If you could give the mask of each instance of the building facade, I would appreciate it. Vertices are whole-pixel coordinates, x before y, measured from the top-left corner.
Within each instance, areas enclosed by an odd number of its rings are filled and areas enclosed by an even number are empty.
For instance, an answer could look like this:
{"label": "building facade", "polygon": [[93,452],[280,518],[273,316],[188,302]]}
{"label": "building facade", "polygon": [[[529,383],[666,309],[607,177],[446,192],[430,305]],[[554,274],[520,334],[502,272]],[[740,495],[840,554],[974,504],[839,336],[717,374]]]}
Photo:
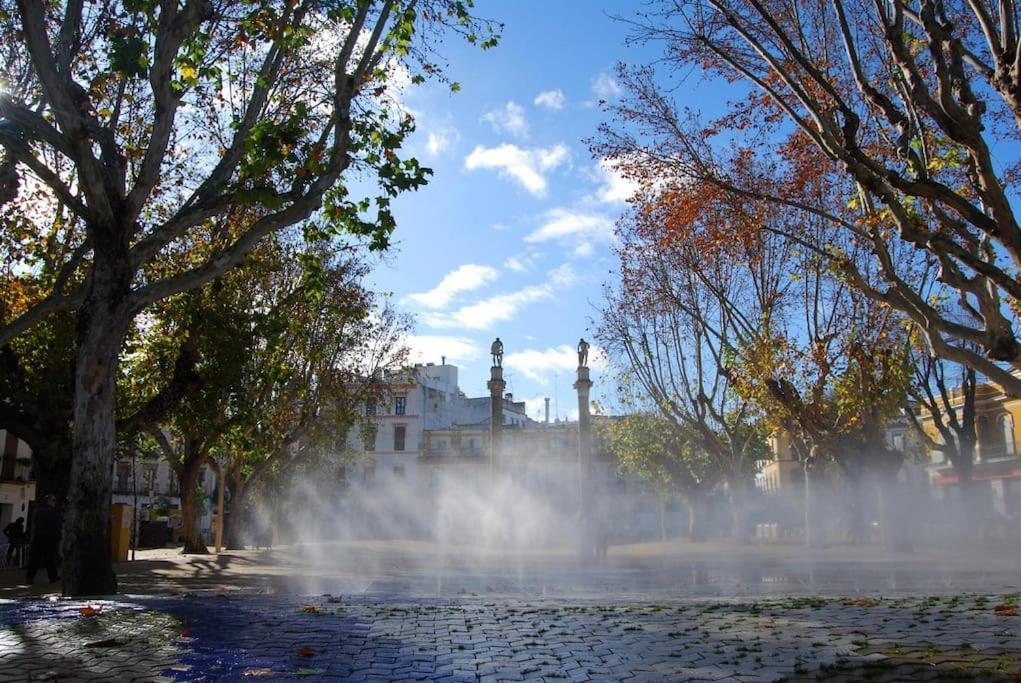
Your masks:
{"label": "building facade", "polygon": [[[1021,448],[1016,426],[1021,422],[1021,399],[1008,397],[998,385],[987,382],[976,385],[975,393],[976,433],[977,442],[973,475],[974,485],[980,488],[982,498],[987,501],[990,511],[1003,518],[1021,520]],[[941,450],[932,449],[928,451],[930,477],[935,496],[942,500],[958,500],[960,483],[952,465]],[[930,415],[923,413],[920,421],[927,434],[937,441],[941,440]],[[964,397],[959,387],[951,392],[951,404],[958,410],[963,403]]]}
{"label": "building facade", "polygon": [[[31,450],[27,444],[5,430],[0,429],[0,445],[3,449],[0,464],[0,530],[19,517],[24,517],[27,525],[30,518],[30,507],[35,498],[35,484],[31,476]],[[0,536],[0,544],[5,541]]]}

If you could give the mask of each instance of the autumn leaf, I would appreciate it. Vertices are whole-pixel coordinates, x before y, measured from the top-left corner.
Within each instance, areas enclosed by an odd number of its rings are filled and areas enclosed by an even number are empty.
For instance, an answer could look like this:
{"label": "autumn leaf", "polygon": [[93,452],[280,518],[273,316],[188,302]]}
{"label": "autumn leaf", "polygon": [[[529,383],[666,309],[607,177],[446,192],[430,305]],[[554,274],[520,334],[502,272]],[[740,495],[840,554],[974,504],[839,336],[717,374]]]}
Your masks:
{"label": "autumn leaf", "polygon": [[303,657],[313,657],[315,654],[314,650],[309,646],[301,646],[297,651],[297,655]]}
{"label": "autumn leaf", "polygon": [[314,605],[310,604],[302,607],[300,611],[304,613],[316,614],[320,610]]}
{"label": "autumn leaf", "polygon": [[993,609],[995,616],[1018,616],[1018,604],[1002,603],[997,605]]}
{"label": "autumn leaf", "polygon": [[83,606],[79,610],[79,614],[84,617],[92,617],[97,615],[101,613],[101,610],[95,608],[90,605]]}

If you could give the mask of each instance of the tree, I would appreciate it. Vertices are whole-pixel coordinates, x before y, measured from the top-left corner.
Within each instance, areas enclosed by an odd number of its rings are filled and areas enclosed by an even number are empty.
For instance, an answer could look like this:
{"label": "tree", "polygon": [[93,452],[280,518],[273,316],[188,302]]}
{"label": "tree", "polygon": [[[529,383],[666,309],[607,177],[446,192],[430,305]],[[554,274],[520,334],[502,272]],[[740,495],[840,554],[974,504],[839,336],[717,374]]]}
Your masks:
{"label": "tree", "polygon": [[[782,206],[826,223],[870,252],[867,270],[837,251],[823,250],[860,292],[901,312],[916,325],[934,354],[969,367],[999,383],[1010,395],[1021,395],[1021,353],[1016,322],[1021,303],[1021,286],[1016,276],[1021,260],[1021,232],[1012,202],[1017,190],[1017,162],[998,163],[992,150],[1017,143],[1021,121],[1021,50],[1018,7],[1012,0],[958,2],[841,0],[791,3],[766,0],[663,0],[633,22],[637,39],[662,42],[666,51],[665,65],[679,73],[697,72],[726,81],[744,95],[722,116],[708,122],[678,108],[668,95],[674,84],[658,82],[652,69],[629,70],[624,74],[632,99],[619,107],[620,127],[607,126],[604,153],[620,160],[627,171],[648,184],[665,174],[689,179],[684,192],[692,207],[736,201]],[[927,283],[916,275],[919,262],[936,274],[944,291],[929,299]],[[767,173],[748,172],[759,161]],[[789,237],[801,238],[795,226]]]}
{"label": "tree", "polygon": [[[975,401],[976,397],[977,379],[974,369],[951,363],[915,350],[914,379],[910,389],[911,397],[915,405],[908,404],[907,415],[923,444],[928,450],[943,453],[950,462],[958,478],[960,495],[961,515],[968,529],[974,529],[979,517],[979,490],[974,486],[973,473],[977,441]],[[927,416],[936,432],[936,437],[926,431],[921,421]],[[951,384],[953,375],[953,369],[959,370],[957,385]]]}
{"label": "tree", "polygon": [[[215,1],[103,3],[71,1],[0,3],[0,58],[6,78],[0,97],[0,194],[6,210],[4,230],[19,230],[39,240],[48,235],[61,259],[51,283],[0,321],[0,347],[55,313],[75,313],[75,344],[72,472],[63,540],[64,592],[73,595],[111,593],[117,587],[110,560],[109,505],[111,466],[116,442],[115,403],[119,352],[136,315],[154,302],[206,284],[238,264],[267,235],[310,218],[325,203],[320,231],[366,234],[377,248],[385,247],[394,225],[389,202],[398,192],[420,188],[429,173],[413,159],[401,159],[395,154],[414,122],[387,99],[387,81],[395,71],[409,72],[414,83],[440,71],[429,59],[430,40],[447,27],[488,48],[497,42],[492,27],[470,16],[471,0],[352,0],[345,2],[264,0],[247,4]],[[350,199],[344,181],[349,170],[367,171],[380,182],[376,201]],[[35,227],[39,204],[27,198],[34,195],[46,199],[41,208],[66,217],[54,230]]]}
{"label": "tree", "polygon": [[248,407],[243,419],[230,429],[216,460],[231,491],[228,546],[239,547],[240,534],[255,494],[272,492],[274,485],[282,486],[299,469],[308,469],[324,459],[340,464],[350,454],[346,441],[351,430],[365,426],[365,402],[378,400],[386,391],[385,374],[406,365],[407,351],[403,340],[409,329],[408,320],[388,307],[378,308],[375,295],[352,285],[342,269],[325,270],[326,281],[323,298],[315,305],[277,312],[283,325],[278,336],[259,346],[246,365],[237,398]]}
{"label": "tree", "polygon": [[605,437],[609,451],[617,457],[620,469],[637,475],[648,481],[657,494],[660,504],[661,540],[667,540],[664,513],[665,499],[671,494],[679,494],[688,506],[688,536],[693,541],[705,541],[706,531],[703,521],[705,498],[720,481],[721,471],[718,462],[698,446],[698,440],[685,428],[655,412],[634,412],[605,423]]}
{"label": "tree", "polygon": [[[686,178],[663,177],[633,198],[633,219],[621,224],[622,294],[608,297],[612,336],[603,343],[609,350],[624,347],[639,380],[659,405],[709,438],[713,431],[702,414],[727,427],[714,429],[728,436],[720,441],[739,444],[762,428],[788,434],[805,470],[805,518],[807,543],[818,543],[814,525],[817,516],[818,472],[827,461],[838,464],[856,493],[857,529],[862,530],[860,495],[864,478],[875,477],[889,508],[884,516],[891,543],[902,544],[890,487],[903,457],[885,444],[885,425],[904,406],[909,375],[901,318],[888,308],[858,295],[826,254],[823,245],[857,264],[863,261],[862,249],[817,219],[806,223],[798,211],[746,201],[692,206]],[[745,463],[768,457],[761,437],[748,441],[740,453]],[[727,449],[715,451],[710,437],[702,446],[728,464]],[[745,222],[772,227],[767,230],[742,230]],[[796,242],[785,236],[795,225],[802,238]],[[722,234],[738,234],[743,239],[721,240]]]}
{"label": "tree", "polygon": [[[148,423],[148,433],[163,452],[180,481],[186,553],[207,553],[199,524],[200,514],[196,497],[202,469],[209,465],[218,472],[220,485],[225,485],[228,468],[233,470],[233,507],[240,512],[250,483],[264,480],[270,471],[290,468],[313,445],[325,443],[332,449],[342,442],[360,405],[345,386],[351,372],[377,357],[369,345],[379,327],[401,331],[392,313],[374,314],[375,298],[361,283],[368,270],[361,255],[333,256],[325,244],[307,246],[301,238],[285,233],[266,242],[250,258],[246,269],[232,271],[206,287],[173,297],[154,306],[149,326],[163,331],[146,336],[145,346],[132,356],[128,373],[138,384],[149,385],[168,373],[167,361],[180,353],[177,344],[189,345],[196,356],[197,386],[168,412],[165,419]],[[314,273],[308,272],[304,260],[311,255],[318,261]],[[388,346],[389,358],[401,359],[397,345]],[[253,465],[242,478],[242,463]]]}
{"label": "tree", "polygon": [[709,256],[694,242],[669,241],[666,229],[674,207],[654,201],[638,207],[618,225],[621,282],[608,290],[598,337],[603,347],[622,363],[626,377],[621,386],[635,382],[663,417],[684,430],[696,449],[711,456],[728,487],[735,539],[748,540],[749,528],[745,513],[757,462],[766,458],[768,449],[757,423],[752,401],[736,392],[727,368],[729,360],[744,338],[752,334],[782,284],[775,271],[782,266],[782,254],[762,250],[754,254],[737,245],[733,261],[721,253]]}
{"label": "tree", "polygon": [[886,423],[903,409],[911,373],[898,317],[886,308],[854,295],[843,281],[833,275],[827,261],[810,254],[788,264],[791,284],[784,300],[775,303],[782,312],[745,339],[729,370],[736,391],[757,404],[771,429],[787,433],[804,466],[805,543],[815,545],[821,542],[816,526],[819,510],[819,473],[826,462],[838,463],[853,492],[853,532],[858,539],[864,538],[864,520],[860,502],[864,478],[876,476],[882,505],[883,531],[891,545],[902,549],[905,545],[897,499],[892,489],[904,455],[888,446],[885,436]]}

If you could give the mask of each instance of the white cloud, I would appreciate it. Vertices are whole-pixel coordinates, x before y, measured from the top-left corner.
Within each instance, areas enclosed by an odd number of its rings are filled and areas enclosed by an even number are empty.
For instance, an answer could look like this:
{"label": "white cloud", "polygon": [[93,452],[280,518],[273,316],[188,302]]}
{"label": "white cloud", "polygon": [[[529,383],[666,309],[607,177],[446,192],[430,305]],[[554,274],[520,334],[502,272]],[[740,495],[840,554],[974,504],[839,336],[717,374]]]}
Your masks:
{"label": "white cloud", "polygon": [[526,254],[514,256],[509,256],[504,262],[503,266],[507,269],[515,272],[522,273],[532,270],[540,254],[535,252],[531,252]]}
{"label": "white cloud", "polygon": [[412,335],[407,338],[407,342],[410,352],[410,361],[418,363],[432,362],[439,363],[444,356],[449,364],[474,360],[481,355],[481,347],[474,341],[466,337],[435,335]]}
{"label": "white cloud", "polygon": [[423,322],[433,328],[463,328],[481,330],[489,329],[495,324],[513,319],[524,307],[536,302],[554,298],[560,290],[571,286],[577,279],[569,264],[565,264],[549,272],[547,281],[540,284],[531,285],[518,290],[490,297],[448,313],[427,313],[422,316]]}
{"label": "white cloud", "polygon": [[592,91],[600,100],[610,100],[619,97],[622,93],[622,89],[616,80],[610,75],[605,72],[601,72],[592,80]]}
{"label": "white cloud", "polygon": [[568,162],[570,154],[568,148],[561,143],[552,147],[527,149],[511,144],[504,144],[494,148],[486,148],[480,145],[475,147],[465,160],[466,170],[485,169],[497,169],[501,177],[509,177],[518,183],[530,193],[538,197],[545,196],[547,189],[547,181],[544,173]]}
{"label": "white cloud", "polygon": [[488,112],[482,116],[482,120],[488,122],[496,132],[505,132],[519,138],[524,139],[528,137],[528,124],[523,107],[513,101],[508,101],[503,107]]}
{"label": "white cloud", "polygon": [[617,168],[617,162],[604,158],[598,162],[598,170],[602,180],[602,186],[597,192],[597,198],[599,202],[607,204],[615,204],[627,202],[639,189],[638,183],[623,176]]}
{"label": "white cloud", "polygon": [[459,140],[460,136],[457,130],[452,128],[443,128],[431,131],[427,134],[426,149],[427,153],[432,157],[436,157],[451,148],[451,146]]}
{"label": "white cloud", "polygon": [[495,268],[474,264],[464,264],[444,276],[438,285],[429,291],[407,295],[407,299],[427,308],[436,309],[443,309],[454,299],[457,294],[477,289],[498,278],[498,272]]}
{"label": "white cloud", "polygon": [[614,238],[614,221],[606,214],[575,209],[555,208],[545,213],[543,224],[524,238],[526,243],[538,243],[555,241],[573,250],[574,256],[587,257],[591,255],[596,244],[604,244],[612,242]]}
{"label": "white cloud", "polygon": [[543,107],[552,110],[562,110],[566,103],[566,98],[561,89],[554,89],[554,90],[544,91],[538,94],[534,100],[534,105]]}
{"label": "white cloud", "polygon": [[[555,373],[572,373],[578,366],[577,348],[566,344],[541,350],[537,349],[530,349],[507,354],[504,359],[504,366],[521,373],[533,381],[548,386]],[[589,350],[588,365],[594,369],[601,369],[606,367],[606,359],[601,349],[593,345]]]}

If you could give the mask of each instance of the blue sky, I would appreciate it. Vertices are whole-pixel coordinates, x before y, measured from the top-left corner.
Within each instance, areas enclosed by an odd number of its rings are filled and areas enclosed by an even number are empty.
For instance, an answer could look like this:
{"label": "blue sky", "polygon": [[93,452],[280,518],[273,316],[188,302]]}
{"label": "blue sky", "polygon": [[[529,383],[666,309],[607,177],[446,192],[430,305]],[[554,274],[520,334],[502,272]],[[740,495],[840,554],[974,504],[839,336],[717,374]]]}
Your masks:
{"label": "blue sky", "polygon": [[[410,341],[415,361],[439,363],[442,355],[461,368],[460,387],[470,395],[485,395],[490,362],[489,345],[496,335],[505,342],[505,377],[516,398],[529,401],[530,415],[539,416],[545,395],[555,399],[560,417],[576,416],[576,399],[572,389],[578,337],[591,338],[591,327],[601,301],[601,288],[614,268],[612,229],[628,193],[626,186],[590,154],[584,142],[607,116],[598,106],[599,98],[614,100],[620,93],[614,75],[617,61],[646,62],[653,54],[624,47],[627,27],[607,15],[632,12],[635,2],[519,0],[481,3],[480,14],[506,22],[501,46],[487,53],[450,39],[443,48],[451,77],[463,86],[456,95],[437,85],[410,89],[403,100],[419,124],[409,150],[436,173],[427,187],[396,202],[398,225],[394,250],[374,272],[372,285],[390,293],[401,309],[416,315],[416,332]],[[599,353],[593,353],[597,399],[601,392]]]}

